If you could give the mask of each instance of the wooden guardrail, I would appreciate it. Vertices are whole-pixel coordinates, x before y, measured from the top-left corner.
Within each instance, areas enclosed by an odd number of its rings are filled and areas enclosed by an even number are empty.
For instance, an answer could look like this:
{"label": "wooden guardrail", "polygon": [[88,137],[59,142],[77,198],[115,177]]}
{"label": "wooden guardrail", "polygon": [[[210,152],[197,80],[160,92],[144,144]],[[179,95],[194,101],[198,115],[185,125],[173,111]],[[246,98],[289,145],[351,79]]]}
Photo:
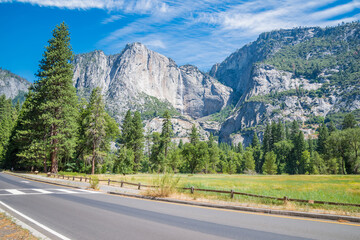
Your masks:
{"label": "wooden guardrail", "polygon": [[[192,187],[178,188],[180,190],[189,190],[193,195],[195,191],[204,192],[209,192],[218,193],[229,194],[232,199],[235,195],[239,195],[253,197],[257,198],[270,199],[287,202],[289,201],[293,202],[297,202],[315,204],[334,205],[343,206],[347,206],[360,207],[360,204],[331,202],[327,201],[308,200],[289,198],[285,196],[281,198],[277,197],[267,196],[254,194],[239,192],[232,190],[228,191],[224,190],[204,189],[196,188]],[[134,183],[123,181],[119,181],[108,179],[106,180],[99,180],[99,182],[107,182],[107,185],[111,186],[109,185],[112,183],[120,184],[120,187],[124,187],[126,185],[136,186],[139,190],[143,187],[152,188],[158,188],[159,186],[140,184],[142,183]],[[82,180],[91,182],[91,177],[82,177],[70,176],[55,174],[48,174],[48,177],[54,176],[56,178],[68,179],[68,180],[72,179],[74,182],[77,178],[81,182]]]}

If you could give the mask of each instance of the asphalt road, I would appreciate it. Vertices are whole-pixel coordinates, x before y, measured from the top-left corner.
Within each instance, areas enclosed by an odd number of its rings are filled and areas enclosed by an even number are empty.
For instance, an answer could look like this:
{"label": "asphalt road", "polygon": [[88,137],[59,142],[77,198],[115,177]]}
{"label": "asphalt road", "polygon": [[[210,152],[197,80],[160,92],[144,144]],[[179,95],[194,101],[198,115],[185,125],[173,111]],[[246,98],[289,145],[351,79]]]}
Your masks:
{"label": "asphalt road", "polygon": [[154,239],[158,240],[164,239],[254,239],[360,239],[360,224],[341,223],[311,219],[305,219],[290,217],[215,209],[168,203],[90,192],[31,181],[1,173],[0,174],[0,207],[25,223],[52,239],[84,239],[89,240],[94,239],[98,240],[107,239],[139,239],[143,240]]}

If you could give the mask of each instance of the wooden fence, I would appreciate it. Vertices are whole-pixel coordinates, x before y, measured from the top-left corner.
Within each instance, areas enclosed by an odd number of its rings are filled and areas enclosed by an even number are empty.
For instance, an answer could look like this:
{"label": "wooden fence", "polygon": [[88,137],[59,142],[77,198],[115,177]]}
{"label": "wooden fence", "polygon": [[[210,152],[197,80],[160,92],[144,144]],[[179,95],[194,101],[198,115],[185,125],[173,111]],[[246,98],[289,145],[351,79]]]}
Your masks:
{"label": "wooden fence", "polygon": [[[209,192],[218,193],[229,194],[232,199],[235,195],[239,195],[252,197],[265,199],[269,199],[287,202],[289,201],[296,202],[315,204],[334,205],[343,206],[347,206],[360,207],[360,204],[346,203],[330,202],[326,201],[308,200],[289,198],[285,196],[281,198],[269,196],[266,196],[254,194],[239,192],[232,190],[228,191],[224,190],[202,189],[192,187],[188,188],[177,188],[180,190],[189,190],[192,194],[196,191],[203,192]],[[99,182],[107,182],[107,185],[110,185],[112,183],[120,184],[120,187],[124,187],[126,185],[137,186],[137,189],[141,190],[141,187],[154,188],[158,188],[159,186],[140,184],[142,183],[134,183],[123,181],[117,181],[109,179],[107,180],[99,180]],[[69,181],[71,178],[74,182],[78,178],[80,182],[84,180],[84,182],[91,181],[91,177],[79,177],[62,175],[54,174],[48,174],[48,177],[54,176],[56,178],[68,179]]]}

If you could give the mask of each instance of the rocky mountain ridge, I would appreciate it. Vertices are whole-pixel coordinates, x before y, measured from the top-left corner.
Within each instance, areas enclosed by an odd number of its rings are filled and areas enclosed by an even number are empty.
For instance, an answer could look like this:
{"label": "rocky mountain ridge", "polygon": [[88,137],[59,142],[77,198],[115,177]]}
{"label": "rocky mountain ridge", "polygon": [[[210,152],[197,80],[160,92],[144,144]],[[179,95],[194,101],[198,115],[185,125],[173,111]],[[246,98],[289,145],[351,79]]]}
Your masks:
{"label": "rocky mountain ridge", "polygon": [[15,102],[18,100],[22,101],[26,92],[27,92],[29,87],[32,84],[25,79],[7,70],[0,68],[0,95],[1,95],[5,94],[6,98],[10,98],[14,100]]}
{"label": "rocky mountain ridge", "polygon": [[[227,87],[208,75],[198,70],[195,66],[187,65],[179,67],[173,60],[150,50],[140,43],[133,43],[127,45],[120,54],[107,56],[101,51],[96,51],[89,53],[76,55],[74,61],[74,71],[73,82],[80,96],[87,97],[93,88],[101,86],[108,109],[116,119],[120,121],[125,112],[129,109],[138,110],[143,113],[148,111],[152,108],[158,108],[157,101],[161,102],[165,108],[176,110],[180,115],[187,115],[195,119],[217,112],[227,105],[232,91],[231,88]],[[154,104],[149,103],[154,100]]]}
{"label": "rocky mountain ridge", "polygon": [[232,54],[221,63],[214,65],[209,74],[233,88],[238,100],[232,113],[221,126],[220,137],[222,141],[232,142],[245,141],[245,145],[249,143],[253,130],[262,131],[266,122],[281,120],[286,121],[296,120],[303,123],[304,129],[307,123],[314,119],[322,117],[323,119],[340,112],[349,112],[360,109],[359,80],[358,50],[360,50],[360,22],[356,22],[327,28],[300,28],[288,30],[280,30],[261,34],[256,41],[245,46]]}

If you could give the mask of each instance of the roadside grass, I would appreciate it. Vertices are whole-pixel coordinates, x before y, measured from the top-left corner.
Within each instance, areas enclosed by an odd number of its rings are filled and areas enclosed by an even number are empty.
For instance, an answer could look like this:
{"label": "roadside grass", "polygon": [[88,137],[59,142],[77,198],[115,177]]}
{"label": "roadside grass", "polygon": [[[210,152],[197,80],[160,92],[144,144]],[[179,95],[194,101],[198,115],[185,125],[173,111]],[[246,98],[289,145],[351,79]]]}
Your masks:
{"label": "roadside grass", "polygon": [[[245,175],[203,174],[199,175],[176,174],[180,178],[178,187],[190,187],[223,190],[232,190],[242,192],[269,196],[294,198],[312,200],[352,203],[360,203],[360,176],[354,175],[264,175]],[[104,180],[108,179],[121,181],[121,180],[130,182],[146,184],[152,184],[159,175],[154,174],[119,175],[105,174],[101,174],[97,177]]]}
{"label": "roadside grass", "polygon": [[[281,198],[285,196],[289,198],[347,203],[360,204],[360,175],[249,175],[207,174],[175,174],[174,177],[178,177],[179,181],[176,187],[190,187],[221,190],[232,190],[240,192],[256,194]],[[231,199],[229,194],[198,192],[191,194],[189,190],[185,191],[181,190],[177,192],[180,197],[191,199],[204,200],[223,201],[255,206],[269,206],[292,210],[324,210],[333,211],[343,214],[360,215],[360,207],[340,206],[317,204],[288,202],[285,207],[283,201],[257,198],[253,197],[236,195]],[[152,185],[164,174],[135,174],[131,175],[109,174],[98,174],[97,177],[101,180],[105,180],[109,179],[119,181],[124,181]]]}

